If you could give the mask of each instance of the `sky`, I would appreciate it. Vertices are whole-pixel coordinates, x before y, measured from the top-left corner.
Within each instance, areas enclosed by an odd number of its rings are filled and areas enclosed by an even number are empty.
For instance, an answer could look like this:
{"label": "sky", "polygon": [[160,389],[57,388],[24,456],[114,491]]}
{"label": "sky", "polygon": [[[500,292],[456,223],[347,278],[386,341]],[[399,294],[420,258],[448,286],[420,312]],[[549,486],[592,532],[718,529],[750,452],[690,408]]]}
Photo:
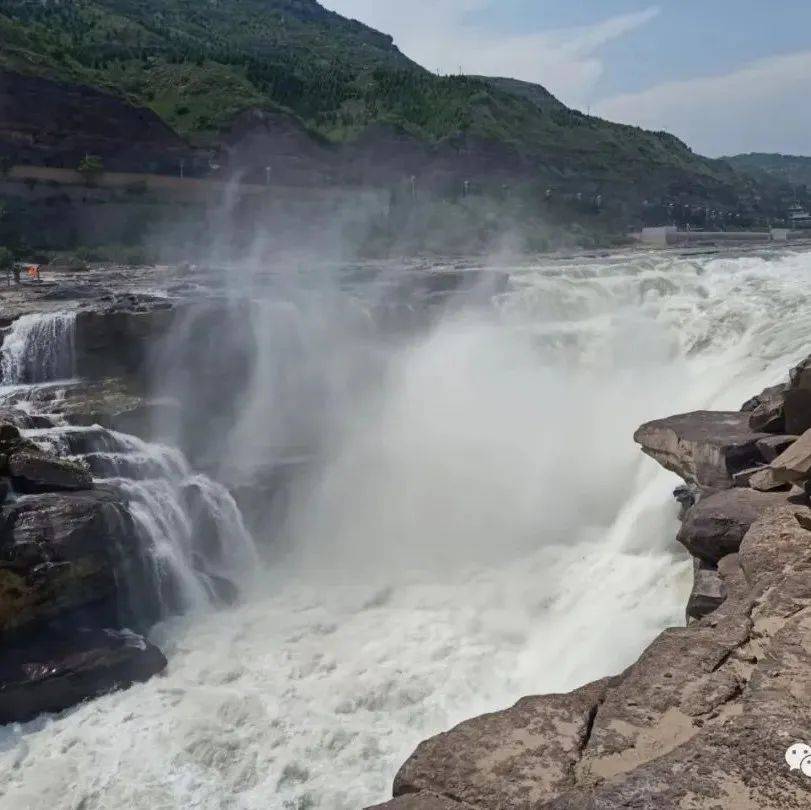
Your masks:
{"label": "sky", "polygon": [[440,72],[507,76],[541,84],[570,106],[616,121],[674,132],[698,152],[710,156],[756,151],[811,155],[811,0],[783,0],[777,4],[756,0],[573,0],[321,0],[325,6],[392,35],[404,53],[427,68]]}

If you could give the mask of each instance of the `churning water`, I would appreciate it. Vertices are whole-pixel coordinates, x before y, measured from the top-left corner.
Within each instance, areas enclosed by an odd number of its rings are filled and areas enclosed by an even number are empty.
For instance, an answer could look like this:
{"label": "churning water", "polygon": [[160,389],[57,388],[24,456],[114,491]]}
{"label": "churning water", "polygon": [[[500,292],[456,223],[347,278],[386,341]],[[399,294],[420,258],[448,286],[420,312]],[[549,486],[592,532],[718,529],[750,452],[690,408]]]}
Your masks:
{"label": "churning water", "polygon": [[[677,511],[670,494],[676,480],[638,452],[630,436],[643,420],[698,407],[737,407],[753,392],[780,379],[811,347],[811,255],[794,253],[764,258],[682,258],[661,254],[510,268],[513,286],[490,307],[455,313],[422,334],[392,346],[372,392],[331,401],[331,441],[293,502],[277,555],[249,598],[235,609],[171,619],[154,630],[171,663],[167,676],[54,717],[5,731],[0,754],[0,804],[5,808],[257,808],[352,810],[388,797],[394,771],[420,740],[474,714],[506,706],[525,694],[568,689],[625,667],[664,626],[682,621],[691,568],[674,544]],[[256,391],[234,436],[251,437],[274,416],[282,373],[259,373]],[[313,315],[314,357],[297,368],[325,372],[323,356],[350,349]]]}

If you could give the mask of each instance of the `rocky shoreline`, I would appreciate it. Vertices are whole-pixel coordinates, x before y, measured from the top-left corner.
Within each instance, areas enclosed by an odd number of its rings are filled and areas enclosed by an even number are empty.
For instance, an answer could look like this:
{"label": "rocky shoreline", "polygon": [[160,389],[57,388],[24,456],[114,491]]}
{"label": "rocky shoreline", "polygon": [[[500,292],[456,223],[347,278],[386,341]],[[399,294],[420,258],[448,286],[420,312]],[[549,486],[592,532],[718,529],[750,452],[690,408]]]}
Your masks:
{"label": "rocky shoreline", "polygon": [[373,810],[553,810],[557,808],[608,808],[779,810],[811,805],[811,778],[788,768],[783,756],[791,744],[811,738],[811,421],[811,357],[791,371],[789,383],[766,390],[745,404],[741,412],[695,412],[644,424],[634,436],[644,452],[685,481],[675,494],[684,509],[678,539],[694,557],[695,581],[687,608],[687,626],[666,629],[625,672],[565,694],[525,698],[509,709],[469,720],[421,744],[396,775],[392,800]]}

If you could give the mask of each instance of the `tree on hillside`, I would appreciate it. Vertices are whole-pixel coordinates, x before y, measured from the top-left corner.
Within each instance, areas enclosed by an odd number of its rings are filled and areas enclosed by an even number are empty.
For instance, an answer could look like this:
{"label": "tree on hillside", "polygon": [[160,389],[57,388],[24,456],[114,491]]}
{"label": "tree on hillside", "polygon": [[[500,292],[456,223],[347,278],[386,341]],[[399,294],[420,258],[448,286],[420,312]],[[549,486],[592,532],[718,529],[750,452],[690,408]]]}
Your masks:
{"label": "tree on hillside", "polygon": [[92,185],[104,171],[103,162],[101,157],[93,155],[86,155],[79,164],[78,169],[79,173],[83,175],[88,185]]}

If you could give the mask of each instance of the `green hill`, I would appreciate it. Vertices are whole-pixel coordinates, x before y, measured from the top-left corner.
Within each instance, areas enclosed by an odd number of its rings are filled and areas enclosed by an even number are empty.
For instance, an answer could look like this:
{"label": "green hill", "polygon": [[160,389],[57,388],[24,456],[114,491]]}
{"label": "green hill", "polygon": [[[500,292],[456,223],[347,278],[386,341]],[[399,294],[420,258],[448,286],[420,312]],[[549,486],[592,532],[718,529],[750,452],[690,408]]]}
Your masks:
{"label": "green hill", "polygon": [[795,186],[805,186],[811,191],[811,157],[779,154],[757,153],[750,153],[723,158],[737,170],[761,178],[766,175],[775,180]]}
{"label": "green hill", "polygon": [[[416,172],[421,165],[450,177],[509,176],[570,194],[601,195],[638,209],[644,200],[658,206],[670,201],[742,209],[760,206],[756,180],[736,172],[728,163],[699,157],[672,135],[615,124],[568,109],[542,87],[502,78],[433,75],[404,56],[386,35],[327,10],[311,0],[0,0],[0,69],[108,90],[133,105],[150,109],[193,146],[219,148],[241,112],[258,109],[290,117],[322,144],[373,146],[392,132],[422,149],[423,158],[411,157],[402,172]],[[388,135],[387,148],[369,149],[373,159],[399,165],[391,154],[404,144]]]}

